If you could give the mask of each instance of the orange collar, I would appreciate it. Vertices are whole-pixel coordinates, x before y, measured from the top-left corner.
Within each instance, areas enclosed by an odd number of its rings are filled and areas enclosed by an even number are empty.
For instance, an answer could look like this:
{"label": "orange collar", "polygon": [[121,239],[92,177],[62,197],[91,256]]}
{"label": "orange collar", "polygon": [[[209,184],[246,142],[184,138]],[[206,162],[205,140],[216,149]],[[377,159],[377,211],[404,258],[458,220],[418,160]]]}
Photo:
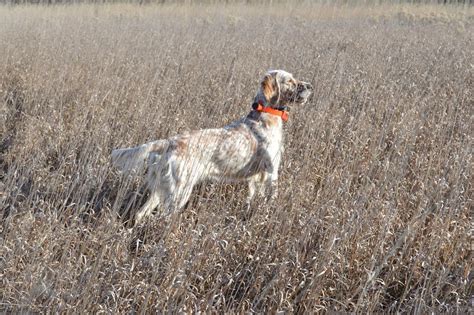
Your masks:
{"label": "orange collar", "polygon": [[282,120],[286,122],[288,119],[288,113],[287,111],[274,109],[270,107],[266,107],[260,104],[259,104],[253,109],[259,112],[263,112],[271,114],[277,116],[281,117]]}

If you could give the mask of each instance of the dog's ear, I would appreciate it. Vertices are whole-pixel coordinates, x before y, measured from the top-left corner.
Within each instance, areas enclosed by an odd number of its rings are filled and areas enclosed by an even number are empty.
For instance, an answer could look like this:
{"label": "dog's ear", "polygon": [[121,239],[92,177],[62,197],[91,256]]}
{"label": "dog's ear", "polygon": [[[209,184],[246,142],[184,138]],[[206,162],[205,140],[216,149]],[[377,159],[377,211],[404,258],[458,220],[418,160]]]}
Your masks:
{"label": "dog's ear", "polygon": [[275,105],[278,103],[280,96],[280,85],[277,78],[276,73],[274,74],[266,74],[261,84],[262,90],[265,97],[270,104],[271,105]]}

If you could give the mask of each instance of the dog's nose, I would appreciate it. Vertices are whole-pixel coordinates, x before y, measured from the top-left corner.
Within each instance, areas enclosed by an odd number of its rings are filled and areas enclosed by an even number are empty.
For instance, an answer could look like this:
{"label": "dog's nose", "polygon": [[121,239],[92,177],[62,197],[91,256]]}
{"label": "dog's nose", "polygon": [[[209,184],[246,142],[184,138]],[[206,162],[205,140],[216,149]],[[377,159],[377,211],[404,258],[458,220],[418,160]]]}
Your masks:
{"label": "dog's nose", "polygon": [[313,90],[313,87],[310,83],[306,83],[305,86],[306,89]]}

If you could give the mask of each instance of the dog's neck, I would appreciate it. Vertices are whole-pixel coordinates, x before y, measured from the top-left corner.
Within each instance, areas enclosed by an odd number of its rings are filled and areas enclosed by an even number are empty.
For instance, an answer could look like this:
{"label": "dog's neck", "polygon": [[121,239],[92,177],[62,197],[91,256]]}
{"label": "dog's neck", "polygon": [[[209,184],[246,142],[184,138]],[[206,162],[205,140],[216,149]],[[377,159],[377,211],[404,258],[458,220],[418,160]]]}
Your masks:
{"label": "dog's neck", "polygon": [[250,111],[246,118],[246,120],[248,120],[251,125],[255,124],[260,125],[262,124],[266,128],[274,130],[280,130],[279,133],[283,127],[283,120],[278,116],[263,112],[253,110],[251,111]]}
{"label": "dog's neck", "polygon": [[267,104],[257,103],[253,103],[252,105],[253,111],[261,113],[267,113],[271,115],[279,117],[285,122],[288,120],[288,114],[287,107],[283,106],[275,108],[268,106],[265,105]]}

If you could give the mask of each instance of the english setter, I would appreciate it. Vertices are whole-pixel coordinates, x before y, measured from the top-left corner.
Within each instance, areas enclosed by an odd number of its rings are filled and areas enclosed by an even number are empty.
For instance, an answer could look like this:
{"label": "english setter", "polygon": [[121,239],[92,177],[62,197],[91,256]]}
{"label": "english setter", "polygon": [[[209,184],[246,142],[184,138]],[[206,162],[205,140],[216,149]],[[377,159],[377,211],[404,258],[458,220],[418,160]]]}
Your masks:
{"label": "english setter", "polygon": [[288,72],[281,70],[274,70],[266,73],[261,83],[249,114],[245,117],[222,128],[201,130],[167,139],[151,142],[132,148],[117,149],[112,151],[112,163],[120,170],[126,172],[135,172],[146,171],[148,189],[150,193],[149,199],[137,213],[135,219],[135,225],[141,223],[158,206],[167,214],[186,205],[195,184],[206,180],[221,181],[247,181],[249,190],[246,201],[248,207],[256,191],[271,200],[276,199],[278,187],[278,171],[283,150],[283,122],[288,119],[288,106],[292,104],[305,104],[313,88],[311,84],[297,80]]}

